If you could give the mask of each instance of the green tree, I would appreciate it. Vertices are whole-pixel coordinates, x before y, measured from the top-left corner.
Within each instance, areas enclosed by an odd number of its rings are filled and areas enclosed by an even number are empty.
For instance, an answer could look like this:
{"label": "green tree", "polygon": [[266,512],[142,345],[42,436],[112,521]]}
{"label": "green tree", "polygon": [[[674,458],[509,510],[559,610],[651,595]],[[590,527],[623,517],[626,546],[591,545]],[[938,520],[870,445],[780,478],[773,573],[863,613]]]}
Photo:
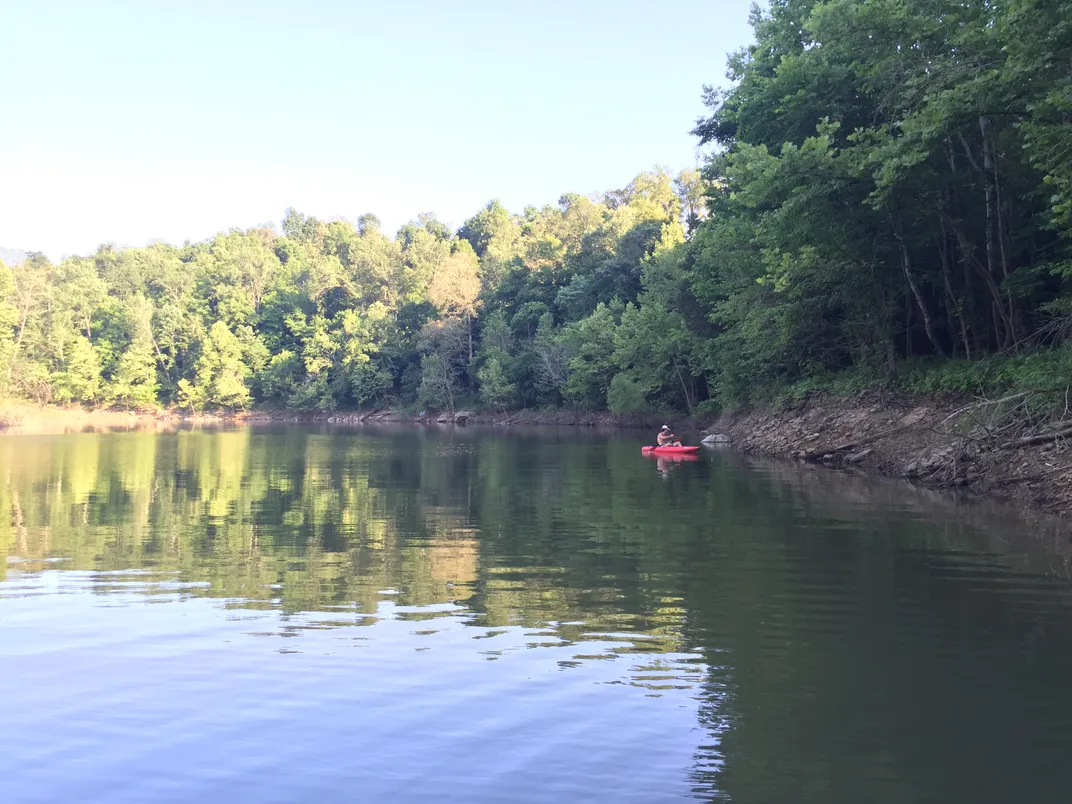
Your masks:
{"label": "green tree", "polygon": [[617,367],[614,361],[614,338],[618,323],[617,318],[621,312],[621,304],[613,308],[601,303],[590,316],[564,328],[561,339],[567,354],[568,378],[562,390],[564,396],[568,402],[584,408],[599,409],[605,405],[611,380],[616,373]]}
{"label": "green tree", "polygon": [[74,402],[94,403],[99,399],[101,391],[101,372],[99,358],[93,345],[87,337],[79,334],[66,344],[57,370],[52,374],[53,400],[60,403]]}
{"label": "green tree", "polygon": [[[40,377],[40,372],[33,364],[32,358],[24,360],[24,353],[36,334],[40,337],[43,328],[40,320],[52,291],[48,273],[50,266],[47,259],[41,256],[34,256],[11,268],[6,276],[12,286],[11,298],[15,307],[13,343],[10,348],[10,356],[7,360],[6,382],[8,386],[21,387],[25,391],[31,392],[36,383],[32,378]],[[20,372],[20,360],[23,365]]]}
{"label": "green tree", "polygon": [[509,382],[499,358],[492,356],[485,361],[477,373],[481,397],[485,404],[493,408],[501,408],[505,411],[506,407],[512,403],[516,389],[513,383]]}
{"label": "green tree", "polygon": [[437,266],[428,286],[428,298],[437,309],[441,316],[458,317],[464,321],[467,341],[467,358],[470,363],[473,357],[473,320],[479,305],[480,284],[479,263],[476,255],[467,240],[456,240],[452,245],[451,254]]}
{"label": "green tree", "polygon": [[623,415],[643,412],[648,409],[644,388],[637,382],[624,374],[618,373],[611,379],[607,395],[607,408],[616,415]]}
{"label": "green tree", "polygon": [[223,321],[216,321],[210,329],[197,362],[195,381],[181,380],[179,384],[180,400],[184,406],[197,410],[209,406],[240,410],[248,408],[251,402],[251,396],[246,380],[249,372],[243,361],[243,351],[241,343]]}
{"label": "green tree", "polygon": [[12,372],[12,364],[15,354],[15,345],[17,338],[17,329],[20,318],[20,311],[15,302],[15,278],[13,270],[0,259],[0,377],[5,382],[0,390],[6,393],[10,388]]}
{"label": "green tree", "polygon": [[461,371],[467,364],[468,331],[463,320],[456,318],[450,318],[430,322],[422,329],[420,337],[421,367],[421,381],[418,400],[433,408],[446,406],[453,416],[461,380]]}
{"label": "green tree", "polygon": [[151,303],[146,299],[136,296],[130,302],[125,312],[127,320],[129,342],[119,358],[114,373],[106,390],[106,396],[109,401],[122,406],[135,408],[150,407],[155,404],[158,387],[156,366],[151,329]]}

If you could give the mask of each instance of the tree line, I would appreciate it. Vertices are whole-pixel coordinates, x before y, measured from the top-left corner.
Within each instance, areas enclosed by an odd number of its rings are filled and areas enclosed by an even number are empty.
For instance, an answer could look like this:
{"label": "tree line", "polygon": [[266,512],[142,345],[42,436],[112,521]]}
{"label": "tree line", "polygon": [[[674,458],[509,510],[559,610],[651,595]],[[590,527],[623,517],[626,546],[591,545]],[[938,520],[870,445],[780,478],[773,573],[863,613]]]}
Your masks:
{"label": "tree line", "polygon": [[606,360],[586,333],[610,316],[616,325],[599,337],[612,337],[619,321],[642,291],[642,273],[654,256],[683,242],[681,193],[697,194],[701,179],[695,171],[674,176],[659,170],[641,175],[626,188],[594,199],[568,194],[555,205],[512,214],[493,201],[454,232],[431,215],[423,215],[390,238],[373,215],[325,222],[289,209],[281,226],[229,231],[204,242],[177,247],[162,243],[121,250],[105,245],[88,257],[69,257],[55,266],[38,253],[18,265],[0,267],[0,375],[7,391],[40,402],[243,409],[256,402],[303,410],[325,411],[391,404],[454,408],[462,402],[507,408],[515,405],[605,404],[607,389],[582,369],[588,356]]}
{"label": "tree line", "polygon": [[109,247],[53,265],[39,254],[0,272],[0,380],[5,392],[44,402],[242,409],[256,402],[306,411],[394,404],[446,409],[472,404],[500,408],[566,405],[624,413],[655,409],[695,412],[768,399],[785,388],[847,374],[870,383],[889,382],[923,363],[956,367],[962,382],[1002,381],[1001,357],[1067,385],[1064,338],[1072,326],[1072,8],[1058,0],[1012,0],[1006,4],[910,0],[777,0],[751,17],[756,42],[729,57],[730,89],[704,88],[709,113],[694,126],[698,141],[714,148],[702,171],[643,172],[624,188],[597,196],[563,195],[556,204],[512,213],[494,200],[454,231],[427,214],[388,237],[374,216],[324,222],[289,209],[281,226],[229,231],[203,243],[119,250]]}

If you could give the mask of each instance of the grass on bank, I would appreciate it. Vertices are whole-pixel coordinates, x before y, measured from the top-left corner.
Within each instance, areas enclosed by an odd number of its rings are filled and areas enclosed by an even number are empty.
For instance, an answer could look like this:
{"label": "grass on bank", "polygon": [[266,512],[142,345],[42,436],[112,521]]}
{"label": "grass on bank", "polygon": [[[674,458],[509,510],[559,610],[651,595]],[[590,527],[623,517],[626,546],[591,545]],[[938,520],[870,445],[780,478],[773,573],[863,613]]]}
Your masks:
{"label": "grass on bank", "polygon": [[915,359],[899,363],[892,372],[884,373],[858,369],[816,375],[772,391],[765,399],[755,398],[753,404],[788,407],[817,396],[848,397],[870,392],[936,399],[956,399],[970,397],[993,397],[1033,390],[1063,405],[1072,383],[1072,347],[1064,346],[1018,354],[989,356],[980,360],[948,359]]}

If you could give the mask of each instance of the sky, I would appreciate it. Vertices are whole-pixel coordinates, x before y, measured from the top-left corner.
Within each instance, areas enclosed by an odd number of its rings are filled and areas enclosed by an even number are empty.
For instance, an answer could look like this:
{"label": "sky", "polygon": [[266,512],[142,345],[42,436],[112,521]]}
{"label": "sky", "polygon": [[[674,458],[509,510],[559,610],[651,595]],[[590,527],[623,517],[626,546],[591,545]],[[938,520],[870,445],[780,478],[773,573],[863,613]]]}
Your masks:
{"label": "sky", "polygon": [[658,164],[675,170],[698,164],[702,155],[689,131],[705,111],[700,97],[703,84],[725,85],[726,55],[750,42],[749,0],[684,0],[660,5],[649,0],[545,0],[527,4],[484,0],[365,2],[361,0],[167,0],[0,0],[0,246],[46,252],[53,260],[94,251],[102,242],[135,247],[157,239],[177,244],[282,219],[287,207],[330,220],[374,212],[389,233],[426,211],[455,228],[494,197],[514,211],[555,202],[565,192],[588,194],[625,186],[633,176]]}

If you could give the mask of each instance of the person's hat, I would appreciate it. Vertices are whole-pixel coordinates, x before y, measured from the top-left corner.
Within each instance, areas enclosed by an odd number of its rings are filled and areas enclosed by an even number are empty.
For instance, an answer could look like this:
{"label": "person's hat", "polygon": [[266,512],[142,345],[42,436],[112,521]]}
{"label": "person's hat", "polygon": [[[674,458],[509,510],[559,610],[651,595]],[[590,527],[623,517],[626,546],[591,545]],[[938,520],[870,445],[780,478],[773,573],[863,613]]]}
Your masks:
{"label": "person's hat", "polygon": [[666,430],[670,429],[669,428],[668,425],[664,424],[661,429]]}

